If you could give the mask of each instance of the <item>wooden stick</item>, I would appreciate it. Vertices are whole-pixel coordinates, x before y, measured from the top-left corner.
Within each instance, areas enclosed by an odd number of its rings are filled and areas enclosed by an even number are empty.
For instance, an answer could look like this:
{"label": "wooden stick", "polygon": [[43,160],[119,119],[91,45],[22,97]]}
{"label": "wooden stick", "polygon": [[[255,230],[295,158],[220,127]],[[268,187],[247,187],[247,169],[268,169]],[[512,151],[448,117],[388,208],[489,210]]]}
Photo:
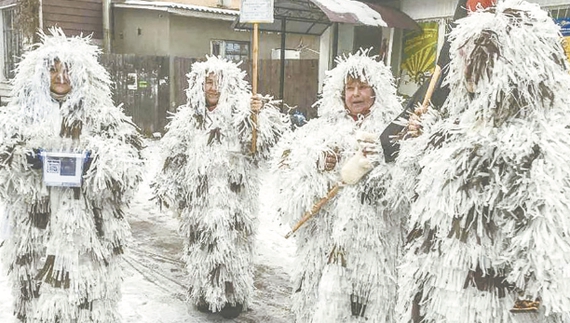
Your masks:
{"label": "wooden stick", "polygon": [[[254,23],[253,26],[254,27],[253,34],[253,52],[252,75],[252,89],[253,95],[257,95],[257,91],[258,65],[257,67],[258,59],[258,23]],[[252,125],[252,134],[251,151],[252,155],[256,153],[257,139],[257,112],[253,112],[251,115]]]}
{"label": "wooden stick", "polygon": [[285,235],[285,238],[288,238],[295,232],[307,221],[318,212],[322,207],[324,205],[336,195],[341,187],[342,183],[337,183],[330,189],[326,196],[322,198],[315,204],[313,206],[310,211],[306,212],[303,216],[295,225],[287,235]]}
{"label": "wooden stick", "polygon": [[435,92],[436,86],[438,82],[442,72],[441,67],[440,68],[437,64],[434,71],[434,72],[431,77],[429,85],[423,100],[422,102],[421,109],[422,110],[420,115],[423,114],[429,105],[434,92]]}

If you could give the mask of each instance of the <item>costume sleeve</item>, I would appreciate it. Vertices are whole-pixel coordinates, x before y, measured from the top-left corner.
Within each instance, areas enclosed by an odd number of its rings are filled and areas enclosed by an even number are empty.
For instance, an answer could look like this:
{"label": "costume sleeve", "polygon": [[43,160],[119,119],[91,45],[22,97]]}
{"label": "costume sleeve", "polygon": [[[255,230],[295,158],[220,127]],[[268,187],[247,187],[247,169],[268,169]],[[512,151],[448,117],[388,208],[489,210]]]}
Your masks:
{"label": "costume sleeve", "polygon": [[122,253],[122,248],[126,244],[125,237],[129,237],[129,229],[124,220],[124,209],[131,202],[142,179],[143,163],[140,150],[143,148],[142,139],[135,125],[119,110],[111,109],[105,113],[114,117],[101,132],[96,132],[87,138],[88,142],[86,147],[93,159],[85,173],[82,189],[86,202],[92,210],[98,235],[104,245],[115,253]]}
{"label": "costume sleeve", "polygon": [[130,202],[142,177],[142,160],[141,151],[143,147],[142,138],[133,122],[121,112],[113,107],[106,114],[114,114],[112,121],[101,131],[92,135],[86,148],[90,153],[93,159],[84,177],[85,192],[92,200],[99,200],[104,196],[108,199],[112,199],[115,203],[124,204]]}
{"label": "costume sleeve", "polygon": [[570,286],[568,278],[570,260],[568,236],[570,236],[570,222],[568,216],[570,209],[570,172],[567,166],[570,162],[570,134],[567,128],[559,122],[560,118],[553,118],[544,123],[550,125],[543,130],[542,141],[533,143],[531,139],[536,132],[520,130],[514,137],[525,143],[510,148],[515,164],[514,170],[502,178],[502,186],[510,189],[507,196],[501,199],[499,208],[503,214],[516,220],[515,224],[503,227],[505,235],[513,237],[503,257],[512,265],[508,280],[517,284],[518,288],[525,290],[526,295],[538,295],[546,306],[550,306],[554,312],[564,312],[570,305],[568,297],[561,297]]}
{"label": "costume sleeve", "polygon": [[326,172],[319,167],[323,162],[323,152],[333,151],[335,145],[328,140],[327,133],[334,130],[319,119],[314,119],[306,125],[285,137],[276,148],[272,165],[276,192],[274,206],[279,213],[283,221],[292,225],[320,199],[326,196],[329,190],[340,181],[338,171]]}
{"label": "costume sleeve", "polygon": [[162,167],[160,168],[151,185],[153,189],[153,195],[159,205],[174,209],[181,208],[188,203],[191,196],[185,192],[189,183],[184,183],[185,179],[189,178],[185,174],[189,160],[188,154],[193,152],[191,145],[191,140],[196,134],[195,130],[198,125],[196,119],[199,116],[193,114],[191,108],[187,106],[183,106],[171,121],[167,127],[168,131],[161,140]]}
{"label": "costume sleeve", "polygon": [[19,199],[31,207],[40,208],[39,204],[48,195],[42,180],[42,169],[32,169],[28,163],[26,155],[32,153],[33,149],[39,147],[31,147],[29,143],[29,138],[22,137],[10,121],[10,118],[3,114],[0,117],[3,121],[1,125],[2,131],[0,134],[0,199],[5,200]]}

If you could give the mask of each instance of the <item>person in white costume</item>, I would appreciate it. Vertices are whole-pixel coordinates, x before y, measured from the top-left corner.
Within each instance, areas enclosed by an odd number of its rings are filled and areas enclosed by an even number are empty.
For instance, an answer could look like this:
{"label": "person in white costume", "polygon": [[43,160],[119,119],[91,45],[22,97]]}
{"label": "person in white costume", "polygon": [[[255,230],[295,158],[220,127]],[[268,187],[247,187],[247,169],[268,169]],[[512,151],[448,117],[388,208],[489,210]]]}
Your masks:
{"label": "person in white costume", "polygon": [[[236,317],[251,304],[253,293],[253,251],[254,235],[257,230],[257,219],[260,178],[260,163],[269,156],[269,149],[289,127],[287,119],[271,101],[263,100],[257,95],[253,97],[248,84],[244,79],[245,74],[237,64],[211,55],[206,61],[194,63],[188,76],[187,103],[179,108],[173,117],[161,142],[165,159],[163,168],[153,183],[155,197],[161,204],[171,207],[180,217],[180,230],[184,240],[184,257],[188,274],[188,300],[202,311],[220,312],[222,316],[229,318]],[[254,141],[254,127],[256,132]]]}
{"label": "person in white costume", "polygon": [[274,206],[279,212],[285,222],[294,225],[302,215],[311,210],[331,190],[338,188],[338,193],[323,204],[319,211],[296,232],[298,270],[294,273],[293,300],[292,310],[297,323],[345,322],[393,322],[393,312],[396,299],[396,264],[402,239],[400,218],[395,210],[391,210],[384,201],[385,191],[389,189],[391,165],[385,163],[379,140],[380,133],[402,108],[396,93],[390,69],[362,50],[355,54],[337,58],[338,65],[327,74],[321,99],[317,103],[319,118],[311,120],[282,141],[278,146],[275,164],[277,193]]}
{"label": "person in white costume", "polygon": [[424,132],[419,138],[402,142],[399,160],[407,161],[400,165],[416,165],[415,171],[405,173],[405,169],[400,171],[415,187],[411,203],[408,240],[401,266],[399,283],[398,322],[453,323],[496,323],[519,322],[530,314],[534,317],[533,322],[570,322],[570,170],[567,166],[570,162],[570,76],[558,26],[538,5],[519,0],[497,1],[496,7],[481,9],[462,19],[450,34],[452,59],[446,81],[450,87],[450,94],[443,107],[444,118],[423,128]]}
{"label": "person in white costume", "polygon": [[[13,287],[15,316],[22,322],[62,323],[75,322],[117,323],[121,320],[117,307],[120,297],[121,278],[120,261],[131,230],[123,214],[141,179],[142,165],[140,154],[142,139],[132,121],[112,102],[109,75],[98,62],[99,49],[86,38],[65,36],[61,29],[51,29],[51,35],[41,34],[41,43],[25,54],[17,67],[9,105],[0,110],[0,197],[5,207],[11,231],[2,248],[3,263],[8,267]],[[80,186],[66,187],[44,181],[44,171],[50,173],[60,166],[62,177],[76,176],[80,178]],[[39,152],[53,152],[79,153],[87,155],[84,159],[59,159],[60,165],[42,163],[47,157]],[[82,169],[66,169],[66,165],[76,166],[85,162]]]}

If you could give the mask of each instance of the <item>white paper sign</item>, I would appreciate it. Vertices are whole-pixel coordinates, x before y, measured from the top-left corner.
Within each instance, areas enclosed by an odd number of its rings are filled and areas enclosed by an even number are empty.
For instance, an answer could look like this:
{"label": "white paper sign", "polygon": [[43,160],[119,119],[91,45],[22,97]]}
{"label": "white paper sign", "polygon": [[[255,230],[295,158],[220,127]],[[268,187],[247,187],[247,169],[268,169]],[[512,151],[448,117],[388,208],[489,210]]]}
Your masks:
{"label": "white paper sign", "polygon": [[52,152],[42,152],[43,160],[43,179],[46,186],[80,187],[81,185],[84,161],[87,153]]}
{"label": "white paper sign", "polygon": [[240,11],[240,23],[274,23],[274,0],[242,0]]}

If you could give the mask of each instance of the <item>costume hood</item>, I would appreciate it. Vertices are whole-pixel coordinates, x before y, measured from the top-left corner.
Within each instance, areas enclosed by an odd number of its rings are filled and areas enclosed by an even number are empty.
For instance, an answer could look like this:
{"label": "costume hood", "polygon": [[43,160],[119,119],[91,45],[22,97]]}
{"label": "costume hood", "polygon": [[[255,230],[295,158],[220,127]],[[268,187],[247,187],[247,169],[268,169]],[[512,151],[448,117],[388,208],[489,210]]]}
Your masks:
{"label": "costume hood", "polygon": [[99,48],[90,44],[90,37],[66,37],[61,29],[54,28],[50,30],[51,35],[40,33],[41,43],[34,46],[35,50],[28,51],[17,66],[16,71],[16,76],[13,83],[12,99],[9,106],[17,107],[13,112],[22,119],[20,123],[23,132],[27,126],[49,117],[54,111],[46,108],[47,103],[53,102],[50,92],[50,69],[56,59],[67,66],[72,89],[67,95],[60,108],[62,116],[70,123],[88,118],[107,118],[112,111],[107,111],[110,107],[114,108],[111,96],[110,86],[111,82],[108,73],[98,62]]}
{"label": "costume hood", "polygon": [[239,68],[239,63],[237,64],[225,59],[214,56],[208,56],[205,62],[197,62],[192,65],[191,72],[187,74],[189,86],[186,92],[189,105],[195,109],[196,114],[203,115],[207,112],[204,88],[205,80],[210,73],[214,73],[217,77],[218,89],[220,96],[216,110],[219,111],[229,111],[229,107],[235,102],[240,101],[239,98],[245,94],[249,94],[250,90],[248,83],[244,80],[246,73]]}
{"label": "costume hood", "polygon": [[348,115],[348,111],[345,107],[344,100],[344,89],[346,78],[351,77],[367,82],[373,89],[376,97],[371,109],[370,116],[368,117],[381,124],[386,124],[391,121],[394,115],[397,115],[401,106],[397,98],[392,74],[389,68],[382,63],[375,61],[375,57],[368,57],[368,50],[360,50],[356,53],[336,58],[337,65],[334,69],[327,71],[324,83],[322,97],[315,105],[318,107],[318,112],[320,117],[333,118],[343,117]]}
{"label": "costume hood", "polygon": [[[496,125],[514,115],[522,117],[537,109],[547,108],[560,104],[560,100],[566,100],[555,93],[567,93],[570,82],[566,59],[562,48],[559,28],[547,13],[540,9],[539,5],[519,0],[508,0],[498,2],[497,6],[476,11],[468,17],[458,21],[458,26],[450,33],[452,55],[448,80],[451,88],[451,93],[445,106],[452,117],[471,118]],[[472,87],[471,94],[466,88]]]}

